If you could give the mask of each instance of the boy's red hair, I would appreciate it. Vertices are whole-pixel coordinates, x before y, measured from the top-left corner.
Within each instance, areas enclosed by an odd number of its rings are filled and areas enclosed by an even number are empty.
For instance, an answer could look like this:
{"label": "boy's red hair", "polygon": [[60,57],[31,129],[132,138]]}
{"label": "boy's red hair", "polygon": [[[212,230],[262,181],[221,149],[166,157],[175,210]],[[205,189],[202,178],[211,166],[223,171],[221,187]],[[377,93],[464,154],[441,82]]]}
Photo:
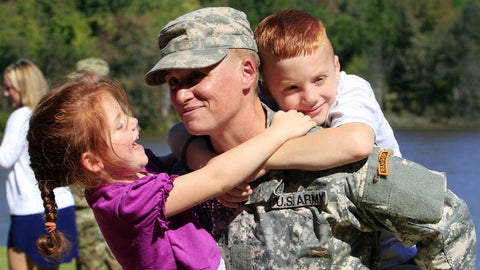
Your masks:
{"label": "boy's red hair", "polygon": [[297,10],[287,10],[278,12],[269,16],[262,20],[255,30],[254,36],[257,43],[260,56],[261,57],[268,53],[281,59],[286,59],[302,55],[309,55],[313,53],[322,46],[331,51],[333,56],[333,49],[327,35],[326,30],[321,21],[313,16],[305,12]]}

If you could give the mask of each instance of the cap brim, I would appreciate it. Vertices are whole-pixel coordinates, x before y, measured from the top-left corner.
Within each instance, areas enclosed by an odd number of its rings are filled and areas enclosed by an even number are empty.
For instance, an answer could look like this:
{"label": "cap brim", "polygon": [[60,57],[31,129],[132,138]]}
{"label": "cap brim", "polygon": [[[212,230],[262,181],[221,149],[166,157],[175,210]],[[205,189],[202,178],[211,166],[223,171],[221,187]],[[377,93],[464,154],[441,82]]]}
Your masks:
{"label": "cap brim", "polygon": [[227,48],[215,48],[215,49],[196,51],[187,51],[189,50],[174,52],[169,54],[161,58],[158,62],[144,77],[145,82],[149,85],[153,86],[165,83],[164,74],[166,70],[175,69],[187,69],[202,68],[214,65],[227,56],[229,49]]}

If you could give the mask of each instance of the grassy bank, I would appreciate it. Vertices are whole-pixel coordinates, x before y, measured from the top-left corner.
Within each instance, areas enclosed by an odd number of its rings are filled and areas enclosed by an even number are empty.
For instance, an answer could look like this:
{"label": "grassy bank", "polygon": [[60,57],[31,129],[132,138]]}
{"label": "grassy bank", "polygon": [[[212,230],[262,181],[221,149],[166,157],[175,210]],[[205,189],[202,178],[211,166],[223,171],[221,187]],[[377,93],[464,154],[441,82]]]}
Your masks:
{"label": "grassy bank", "polygon": [[449,118],[429,118],[414,116],[410,114],[406,113],[400,116],[393,114],[385,113],[385,116],[390,124],[394,130],[414,130],[418,131],[445,130],[480,130],[480,119],[472,120]]}
{"label": "grassy bank", "polygon": [[[7,250],[6,246],[0,246],[0,269],[8,269],[7,256]],[[71,263],[65,264],[60,265],[59,269],[62,270],[74,270],[75,268],[75,264],[73,260]]]}

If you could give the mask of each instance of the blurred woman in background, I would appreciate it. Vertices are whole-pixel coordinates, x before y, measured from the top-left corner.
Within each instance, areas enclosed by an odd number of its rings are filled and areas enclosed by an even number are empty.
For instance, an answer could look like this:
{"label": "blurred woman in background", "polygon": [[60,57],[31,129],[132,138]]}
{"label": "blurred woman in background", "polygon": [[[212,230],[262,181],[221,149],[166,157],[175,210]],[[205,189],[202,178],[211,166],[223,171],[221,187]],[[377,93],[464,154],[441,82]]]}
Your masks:
{"label": "blurred woman in background", "polygon": [[8,237],[8,263],[10,269],[32,269],[36,267],[40,269],[58,269],[59,263],[68,262],[78,255],[74,203],[74,199],[68,187],[55,189],[55,196],[59,220],[56,226],[63,229],[72,246],[69,255],[59,261],[47,261],[40,254],[37,248],[36,242],[40,235],[47,234],[40,228],[45,228],[43,217],[44,209],[40,191],[32,170],[30,166],[26,136],[32,111],[42,97],[48,90],[48,85],[42,73],[36,65],[27,59],[21,59],[6,68],[3,75],[4,95],[9,101],[14,110],[8,119],[0,147],[0,166],[7,170],[6,189],[6,196],[11,220]]}

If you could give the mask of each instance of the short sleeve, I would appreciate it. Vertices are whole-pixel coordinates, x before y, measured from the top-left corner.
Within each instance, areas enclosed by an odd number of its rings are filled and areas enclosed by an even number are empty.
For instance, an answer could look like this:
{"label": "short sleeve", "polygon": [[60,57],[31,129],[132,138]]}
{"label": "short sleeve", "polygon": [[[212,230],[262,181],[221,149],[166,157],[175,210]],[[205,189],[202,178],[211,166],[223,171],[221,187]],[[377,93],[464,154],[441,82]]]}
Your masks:
{"label": "short sleeve", "polygon": [[125,219],[131,221],[133,226],[141,228],[153,222],[158,223],[161,229],[167,229],[167,221],[165,203],[169,195],[169,193],[173,188],[173,181],[176,177],[170,177],[167,173],[162,173],[157,175],[148,176],[134,182],[131,187],[124,195],[119,205],[119,215],[125,217]]}
{"label": "short sleeve", "polygon": [[167,229],[168,224],[166,216],[165,203],[170,191],[173,189],[173,182],[176,176],[171,176],[165,173],[150,175],[137,180],[132,183],[122,182],[118,182],[100,187],[86,194],[87,201],[93,210],[102,216],[107,217],[112,220],[117,219],[129,224],[134,228],[138,230],[153,230],[158,229],[163,230]]}
{"label": "short sleeve", "polygon": [[343,71],[342,74],[339,89],[335,103],[332,106],[327,117],[326,125],[330,127],[336,127],[347,123],[358,122],[367,124],[373,129],[376,134],[379,129],[379,124],[383,115],[383,113],[375,97],[372,89],[369,83],[358,76],[352,75],[346,75]]}

